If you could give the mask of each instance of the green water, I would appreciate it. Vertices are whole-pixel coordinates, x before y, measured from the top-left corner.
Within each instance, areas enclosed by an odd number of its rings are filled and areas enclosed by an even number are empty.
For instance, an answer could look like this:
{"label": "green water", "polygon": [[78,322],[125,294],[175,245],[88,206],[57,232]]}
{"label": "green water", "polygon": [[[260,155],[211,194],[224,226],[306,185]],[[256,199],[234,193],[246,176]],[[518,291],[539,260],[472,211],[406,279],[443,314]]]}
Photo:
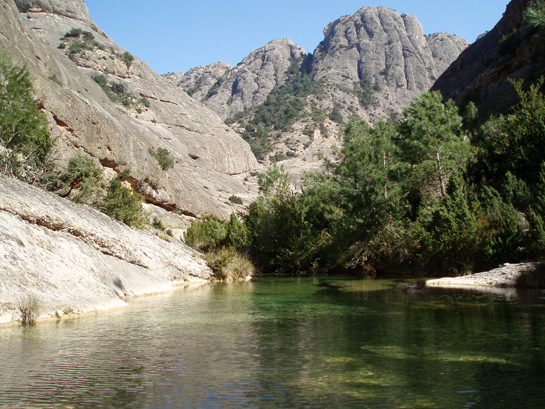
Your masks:
{"label": "green water", "polygon": [[176,408],[545,408],[545,291],[521,292],[508,296],[449,290],[430,289],[423,294],[402,294],[395,291],[396,282],[384,280],[273,279],[240,284],[214,285],[132,300],[128,308],[91,318],[42,324],[32,328],[0,328],[0,407],[61,407],[104,408],[127,407]]}

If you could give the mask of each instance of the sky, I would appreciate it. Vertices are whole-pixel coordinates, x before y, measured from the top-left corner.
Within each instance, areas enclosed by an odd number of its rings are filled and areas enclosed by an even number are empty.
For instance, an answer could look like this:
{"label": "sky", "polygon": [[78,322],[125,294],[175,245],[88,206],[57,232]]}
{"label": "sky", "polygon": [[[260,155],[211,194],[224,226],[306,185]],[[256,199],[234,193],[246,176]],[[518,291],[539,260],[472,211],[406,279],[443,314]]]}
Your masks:
{"label": "sky", "polygon": [[185,72],[194,67],[221,61],[234,66],[252,51],[277,38],[288,38],[311,54],[323,38],[323,30],[326,25],[344,15],[352,14],[362,7],[377,6],[392,8],[398,12],[415,15],[422,24],[425,35],[440,32],[453,33],[472,43],[481,33],[492,29],[502,16],[509,1],[505,0],[325,0],[133,0],[85,0],[91,16],[97,25],[118,44],[162,74],[169,72]]}

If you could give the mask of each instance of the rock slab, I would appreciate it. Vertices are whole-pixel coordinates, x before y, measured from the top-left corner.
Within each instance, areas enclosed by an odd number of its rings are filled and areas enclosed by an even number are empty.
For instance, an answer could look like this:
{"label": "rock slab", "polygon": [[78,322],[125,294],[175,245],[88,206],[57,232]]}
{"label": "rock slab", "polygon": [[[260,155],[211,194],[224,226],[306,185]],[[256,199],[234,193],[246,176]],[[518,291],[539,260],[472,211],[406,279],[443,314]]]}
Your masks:
{"label": "rock slab", "polygon": [[133,229],[87,206],[76,204],[52,194],[12,179],[0,177],[0,324],[20,320],[18,304],[31,293],[40,301],[42,317],[54,317],[59,312],[91,312],[125,305],[124,298],[172,290],[175,283],[207,282],[213,274],[198,253],[176,239],[164,240],[149,231]]}

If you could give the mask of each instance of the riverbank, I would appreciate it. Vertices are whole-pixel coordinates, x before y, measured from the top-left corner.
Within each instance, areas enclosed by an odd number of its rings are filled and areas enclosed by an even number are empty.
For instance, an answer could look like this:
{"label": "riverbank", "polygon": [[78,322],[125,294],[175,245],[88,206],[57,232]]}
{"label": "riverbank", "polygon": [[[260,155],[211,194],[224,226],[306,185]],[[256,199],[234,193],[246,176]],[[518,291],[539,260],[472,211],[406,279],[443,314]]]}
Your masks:
{"label": "riverbank", "polygon": [[37,308],[39,322],[44,319],[91,314],[125,306],[127,298],[172,291],[176,285],[208,282],[214,275],[200,254],[179,240],[160,237],[152,231],[132,229],[88,206],[76,204],[58,196],[10,178],[0,177],[0,325],[18,322],[22,319],[21,305],[32,298]]}
{"label": "riverbank", "polygon": [[538,263],[525,263],[511,264],[508,263],[498,268],[489,271],[471,274],[470,275],[455,277],[446,277],[437,279],[427,280],[426,287],[433,287],[466,289],[477,288],[515,288],[523,275],[535,271]]}

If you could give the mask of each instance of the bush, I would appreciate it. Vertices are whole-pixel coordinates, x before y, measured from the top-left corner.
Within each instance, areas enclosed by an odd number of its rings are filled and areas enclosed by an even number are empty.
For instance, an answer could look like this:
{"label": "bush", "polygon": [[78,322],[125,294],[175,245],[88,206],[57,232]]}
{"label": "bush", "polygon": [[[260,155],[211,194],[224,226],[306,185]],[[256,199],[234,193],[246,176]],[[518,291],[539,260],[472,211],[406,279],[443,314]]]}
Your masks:
{"label": "bush", "polygon": [[128,52],[124,52],[121,56],[121,58],[126,65],[128,69],[131,67],[132,63],[134,60],[134,56]]}
{"label": "bush", "polygon": [[228,221],[225,227],[226,229],[226,234],[222,241],[223,244],[230,247],[233,247],[238,250],[241,251],[246,249],[248,245],[248,230],[246,226],[235,214],[231,214],[229,222]]}
{"label": "bush", "polygon": [[83,154],[79,154],[71,158],[66,169],[60,174],[59,179],[63,189],[67,191],[60,196],[67,197],[73,201],[79,203],[98,203],[101,197],[97,194],[100,188],[101,170],[95,164],[92,158]]}
{"label": "bush", "polygon": [[0,172],[27,180],[33,180],[36,170],[44,166],[46,157],[52,146],[52,142],[49,136],[49,130],[47,118],[36,106],[33,95],[33,85],[31,76],[25,66],[21,67],[12,64],[10,58],[4,55],[0,57]]}
{"label": "bush", "polygon": [[128,172],[124,173],[113,179],[110,183],[107,190],[107,194],[101,207],[103,212],[116,219],[132,227],[141,228],[145,227],[149,223],[147,214],[141,205],[144,200],[143,196],[134,191],[130,188]]}
{"label": "bush", "polygon": [[239,197],[235,195],[233,195],[229,197],[229,201],[232,203],[242,205],[243,203],[242,199]]}
{"label": "bush", "polygon": [[252,263],[246,258],[237,253],[236,249],[225,247],[213,250],[204,255],[208,265],[213,271],[215,276],[218,280],[233,281],[242,280],[249,276],[253,276],[255,269]]}
{"label": "bush", "polygon": [[63,38],[76,38],[83,34],[83,30],[79,28],[74,28],[65,34]]}
{"label": "bush", "polygon": [[19,302],[18,308],[21,314],[21,321],[23,325],[32,326],[36,324],[37,319],[39,315],[40,305],[38,298],[35,295],[31,294]]}
{"label": "bush", "polygon": [[174,167],[174,161],[169,150],[165,148],[158,148],[156,152],[153,148],[149,148],[150,155],[154,157],[157,161],[162,169],[166,171]]}
{"label": "bush", "polygon": [[214,246],[226,237],[226,230],[224,224],[219,220],[217,216],[211,214],[211,215],[201,217],[199,220],[194,220],[186,232],[185,239],[186,244],[196,249],[207,249]]}

